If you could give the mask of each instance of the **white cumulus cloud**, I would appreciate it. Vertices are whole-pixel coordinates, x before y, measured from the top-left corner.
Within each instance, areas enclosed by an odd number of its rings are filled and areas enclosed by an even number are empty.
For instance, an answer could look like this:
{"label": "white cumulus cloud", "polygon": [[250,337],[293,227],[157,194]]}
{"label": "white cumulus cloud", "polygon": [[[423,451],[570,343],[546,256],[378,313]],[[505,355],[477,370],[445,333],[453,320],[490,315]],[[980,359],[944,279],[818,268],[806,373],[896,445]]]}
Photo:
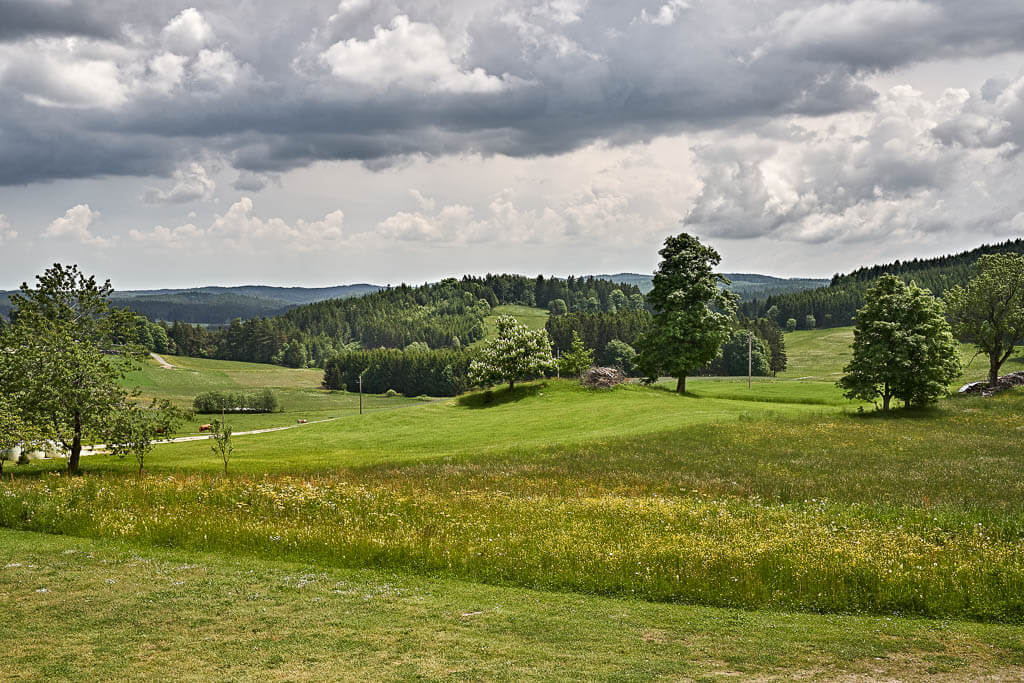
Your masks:
{"label": "white cumulus cloud", "polygon": [[332,211],[319,220],[308,221],[301,219],[291,223],[281,218],[262,218],[253,214],[254,205],[251,198],[243,197],[230,206],[226,212],[215,217],[208,227],[202,228],[190,223],[170,228],[159,226],[147,231],[131,230],[130,235],[134,241],[160,247],[179,248],[199,245],[245,251],[278,250],[305,252],[340,246],[345,243],[344,214],[341,210]]}
{"label": "white cumulus cloud", "polygon": [[214,40],[214,32],[211,26],[196,8],[187,8],[172,19],[164,28],[161,33],[162,42],[168,49],[179,54],[194,54]]}
{"label": "white cumulus cloud", "polygon": [[411,21],[407,15],[397,15],[387,27],[376,25],[373,37],[365,41],[352,38],[335,43],[320,55],[320,60],[338,80],[374,89],[398,88],[416,91],[460,93],[491,93],[503,90],[508,83],[501,78],[490,74],[480,68],[463,68],[456,60],[462,56],[455,54],[438,28],[432,24]]}
{"label": "white cumulus cloud", "polygon": [[90,228],[100,216],[100,212],[92,210],[88,204],[79,204],[67,210],[64,216],[53,220],[44,232],[45,236],[55,238],[69,238],[84,244],[103,247],[112,245],[115,240],[95,235],[90,232]]}

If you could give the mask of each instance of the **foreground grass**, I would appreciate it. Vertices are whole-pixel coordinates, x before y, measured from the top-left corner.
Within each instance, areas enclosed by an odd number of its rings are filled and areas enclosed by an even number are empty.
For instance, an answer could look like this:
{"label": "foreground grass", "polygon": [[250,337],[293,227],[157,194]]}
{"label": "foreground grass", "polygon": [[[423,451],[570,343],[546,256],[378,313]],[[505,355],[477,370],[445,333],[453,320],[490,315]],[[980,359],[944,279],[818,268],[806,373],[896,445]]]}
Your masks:
{"label": "foreground grass", "polygon": [[0,531],[0,641],[9,645],[0,659],[0,677],[117,679],[240,680],[256,678],[393,680],[415,678],[630,680],[685,677],[712,680],[754,676],[769,679],[864,677],[907,680],[1018,679],[1024,675],[1024,634],[1019,627],[907,619],[751,612],[658,604],[488,586],[375,571],[360,571],[124,546],[81,539]]}
{"label": "foreground grass", "polygon": [[[694,423],[668,431],[539,447],[523,425],[523,440],[498,451],[481,442],[480,452],[440,458],[427,448],[417,458],[399,450],[391,461],[356,458],[330,475],[311,477],[155,476],[138,481],[116,473],[70,480],[54,476],[20,476],[0,494],[0,525],[25,529],[360,567],[384,567],[505,584],[724,606],[940,616],[1019,622],[1024,618],[1024,433],[1018,428],[1024,393],[1012,392],[998,398],[949,401],[942,409],[892,418],[843,414],[748,418]],[[517,402],[484,409],[448,405],[470,433],[473,417]],[[683,405],[712,401],[644,390]],[[595,401],[622,393],[593,394]]]}

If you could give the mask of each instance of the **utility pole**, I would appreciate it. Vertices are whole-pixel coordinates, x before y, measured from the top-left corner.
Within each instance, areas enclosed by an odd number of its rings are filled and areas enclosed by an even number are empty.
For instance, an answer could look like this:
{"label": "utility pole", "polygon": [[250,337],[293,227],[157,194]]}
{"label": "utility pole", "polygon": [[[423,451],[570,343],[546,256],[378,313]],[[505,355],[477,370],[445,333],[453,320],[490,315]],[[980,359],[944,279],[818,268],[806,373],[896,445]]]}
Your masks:
{"label": "utility pole", "polygon": [[362,415],[363,413],[363,392],[362,388],[363,384],[363,373],[360,373],[359,378],[359,414]]}
{"label": "utility pole", "polygon": [[751,387],[752,367],[752,332],[748,332],[748,389],[752,388]]}

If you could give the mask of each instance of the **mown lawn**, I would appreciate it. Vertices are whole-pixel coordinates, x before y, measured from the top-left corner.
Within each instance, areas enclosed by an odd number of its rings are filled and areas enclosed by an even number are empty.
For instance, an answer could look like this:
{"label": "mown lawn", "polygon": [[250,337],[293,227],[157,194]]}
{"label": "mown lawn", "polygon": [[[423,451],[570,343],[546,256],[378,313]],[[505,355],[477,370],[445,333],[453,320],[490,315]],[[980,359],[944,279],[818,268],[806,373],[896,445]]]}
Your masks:
{"label": "mown lawn", "polygon": [[112,680],[117,679],[236,680],[279,678],[294,680],[357,679],[637,680],[690,678],[704,680],[827,678],[854,677],[907,680],[1020,679],[1024,674],[1024,641],[1021,627],[886,617],[842,616],[715,609],[491,586],[382,571],[350,570],[207,553],[136,547],[82,539],[0,530],[0,641],[6,644],[0,666],[3,678]]}

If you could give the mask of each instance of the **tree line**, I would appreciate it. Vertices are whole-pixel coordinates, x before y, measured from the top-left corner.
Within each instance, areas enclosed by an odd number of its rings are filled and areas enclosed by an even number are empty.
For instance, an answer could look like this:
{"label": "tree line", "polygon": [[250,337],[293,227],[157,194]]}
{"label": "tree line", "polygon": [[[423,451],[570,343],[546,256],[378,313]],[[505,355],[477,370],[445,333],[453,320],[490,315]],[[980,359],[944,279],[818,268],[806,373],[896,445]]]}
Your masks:
{"label": "tree line", "polygon": [[861,268],[844,275],[835,275],[828,286],[743,302],[739,307],[740,314],[749,318],[770,317],[784,327],[789,320],[794,329],[826,328],[853,325],[856,311],[866,303],[868,291],[883,274],[893,275],[906,283],[913,282],[940,297],[955,286],[966,286],[975,273],[974,266],[981,256],[1000,254],[1024,254],[1024,239],[1016,239],[993,245],[986,245],[956,254],[928,259],[917,259]]}
{"label": "tree line", "polygon": [[327,300],[297,307],[279,316],[233,321],[225,329],[184,323],[156,324],[167,335],[167,344],[154,343],[154,350],[191,356],[278,364],[291,367],[322,366],[336,355],[356,347],[400,349],[418,341],[433,349],[460,349],[484,337],[484,318],[494,306],[508,304],[558,308],[564,312],[608,312],[643,309],[643,296],[635,285],[620,285],[600,279],[487,274],[413,286],[403,284],[357,298]]}

